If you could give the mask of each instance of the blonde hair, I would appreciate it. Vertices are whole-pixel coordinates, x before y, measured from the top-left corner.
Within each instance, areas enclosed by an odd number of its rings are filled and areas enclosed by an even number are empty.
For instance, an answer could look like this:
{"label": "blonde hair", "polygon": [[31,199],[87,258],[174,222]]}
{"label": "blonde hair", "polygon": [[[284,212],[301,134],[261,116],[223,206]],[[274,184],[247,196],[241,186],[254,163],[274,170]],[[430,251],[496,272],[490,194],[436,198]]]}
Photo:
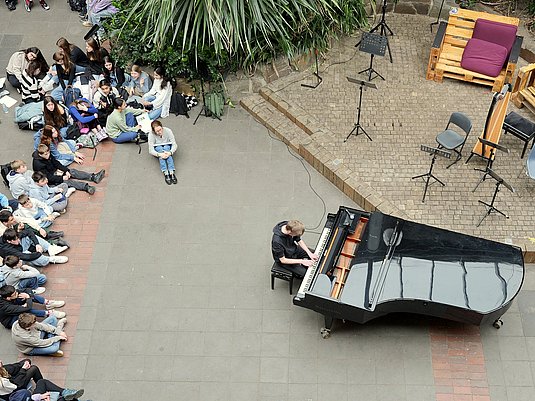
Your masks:
{"label": "blonde hair", "polygon": [[305,232],[305,228],[303,223],[297,220],[289,220],[286,225],[286,229],[289,231],[292,236],[301,236]]}
{"label": "blonde hair", "polygon": [[22,160],[15,160],[10,163],[10,165],[11,169],[15,171],[19,169],[21,167],[26,166],[26,163]]}

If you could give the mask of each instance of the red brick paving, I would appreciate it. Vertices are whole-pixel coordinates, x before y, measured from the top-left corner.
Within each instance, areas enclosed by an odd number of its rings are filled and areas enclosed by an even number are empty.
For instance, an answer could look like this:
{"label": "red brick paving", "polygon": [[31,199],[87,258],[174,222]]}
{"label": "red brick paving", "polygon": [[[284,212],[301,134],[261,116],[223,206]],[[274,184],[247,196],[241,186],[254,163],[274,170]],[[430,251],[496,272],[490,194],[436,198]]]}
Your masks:
{"label": "red brick paving", "polygon": [[486,374],[485,361],[479,327],[464,325],[447,325],[451,323],[435,323],[430,329],[430,337],[432,361],[436,396],[436,401],[490,401],[489,389]]}
{"label": "red brick paving", "polygon": [[[39,366],[45,377],[60,385],[64,385],[73,344],[76,340],[75,335],[80,313],[80,309],[87,281],[87,277],[99,226],[99,220],[104,203],[109,173],[115,148],[115,144],[109,140],[100,144],[95,162],[92,159],[93,151],[89,149],[82,150],[86,157],[84,164],[78,167],[83,170],[92,172],[106,169],[106,176],[100,184],[94,184],[98,190],[93,196],[81,191],[76,191],[69,200],[68,213],[58,218],[52,229],[56,231],[61,230],[65,232],[65,240],[69,242],[71,248],[62,254],[69,257],[69,263],[45,267],[44,272],[48,278],[46,286],[47,290],[44,295],[48,299],[66,300],[66,304],[61,310],[67,313],[67,323],[65,330],[69,338],[67,342],[61,343],[61,348],[64,352],[63,358],[32,356],[33,363]],[[20,358],[25,357],[21,353]]]}

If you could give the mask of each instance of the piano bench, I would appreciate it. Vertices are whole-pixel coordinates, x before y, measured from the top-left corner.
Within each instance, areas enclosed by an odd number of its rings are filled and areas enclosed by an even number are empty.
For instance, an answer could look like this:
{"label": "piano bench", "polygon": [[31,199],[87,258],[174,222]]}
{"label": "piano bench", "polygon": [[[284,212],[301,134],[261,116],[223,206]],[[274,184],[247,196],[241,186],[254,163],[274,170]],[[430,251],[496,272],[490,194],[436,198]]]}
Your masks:
{"label": "piano bench", "polygon": [[271,289],[274,290],[274,283],[276,278],[289,282],[289,289],[290,295],[292,295],[293,283],[294,273],[289,269],[281,265],[276,262],[275,261],[271,269]]}
{"label": "piano bench", "polygon": [[533,140],[531,147],[533,148],[535,141],[535,123],[532,122],[514,112],[510,112],[505,119],[502,127],[505,133],[509,133],[513,135],[524,142],[524,147],[521,156],[522,159],[526,152],[529,142]]}

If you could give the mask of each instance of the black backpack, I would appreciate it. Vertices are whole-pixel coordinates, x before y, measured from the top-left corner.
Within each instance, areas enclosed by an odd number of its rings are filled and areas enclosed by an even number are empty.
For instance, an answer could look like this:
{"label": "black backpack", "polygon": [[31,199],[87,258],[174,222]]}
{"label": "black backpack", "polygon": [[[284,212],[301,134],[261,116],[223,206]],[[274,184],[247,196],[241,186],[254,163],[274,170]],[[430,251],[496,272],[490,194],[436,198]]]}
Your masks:
{"label": "black backpack", "polygon": [[86,0],[67,0],[72,12],[73,11],[80,12],[86,9]]}
{"label": "black backpack", "polygon": [[185,115],[188,119],[189,117],[188,111],[189,109],[184,96],[180,93],[176,92],[173,92],[171,99],[169,112],[175,114],[176,116],[181,115]]}
{"label": "black backpack", "polygon": [[9,187],[9,182],[7,179],[7,177],[12,170],[11,167],[11,163],[6,164],[0,165],[0,171],[4,184],[8,189]]}
{"label": "black backpack", "polygon": [[75,140],[77,140],[81,135],[80,129],[78,125],[79,124],[75,124],[68,126],[68,127],[66,131],[66,136],[65,134],[66,139]]}

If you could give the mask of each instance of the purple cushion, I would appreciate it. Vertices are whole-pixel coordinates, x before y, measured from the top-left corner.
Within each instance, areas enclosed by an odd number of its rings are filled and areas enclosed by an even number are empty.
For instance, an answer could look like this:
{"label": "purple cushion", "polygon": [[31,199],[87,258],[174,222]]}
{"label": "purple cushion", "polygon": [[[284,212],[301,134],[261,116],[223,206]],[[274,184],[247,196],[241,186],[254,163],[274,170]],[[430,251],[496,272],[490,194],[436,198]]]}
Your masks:
{"label": "purple cushion", "polygon": [[515,41],[517,30],[517,26],[483,19],[477,19],[474,28],[472,38],[478,39],[497,44],[506,48],[508,56]]}
{"label": "purple cushion", "polygon": [[462,56],[461,65],[463,68],[493,77],[495,77],[499,75],[507,58],[508,52],[506,48],[498,44],[472,38],[468,42],[465,48]]}

